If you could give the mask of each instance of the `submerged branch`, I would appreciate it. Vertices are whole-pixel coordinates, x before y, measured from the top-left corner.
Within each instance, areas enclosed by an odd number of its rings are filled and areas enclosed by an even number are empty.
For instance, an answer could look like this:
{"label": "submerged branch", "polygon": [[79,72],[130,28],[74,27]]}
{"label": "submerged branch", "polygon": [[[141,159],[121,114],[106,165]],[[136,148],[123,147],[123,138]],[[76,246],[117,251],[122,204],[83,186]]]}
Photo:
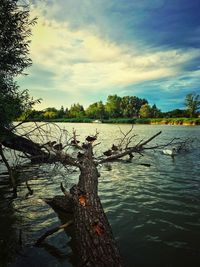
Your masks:
{"label": "submerged branch", "polygon": [[64,229],[68,227],[73,224],[73,222],[71,219],[70,221],[66,223],[59,226],[53,228],[49,230],[44,234],[36,241],[35,245],[38,246],[49,236],[59,231],[60,230]]}
{"label": "submerged branch", "polygon": [[13,194],[16,198],[17,194],[17,184],[14,176],[13,171],[8,162],[3,152],[2,145],[0,142],[0,155],[7,169],[9,174],[9,178],[11,182],[13,189]]}

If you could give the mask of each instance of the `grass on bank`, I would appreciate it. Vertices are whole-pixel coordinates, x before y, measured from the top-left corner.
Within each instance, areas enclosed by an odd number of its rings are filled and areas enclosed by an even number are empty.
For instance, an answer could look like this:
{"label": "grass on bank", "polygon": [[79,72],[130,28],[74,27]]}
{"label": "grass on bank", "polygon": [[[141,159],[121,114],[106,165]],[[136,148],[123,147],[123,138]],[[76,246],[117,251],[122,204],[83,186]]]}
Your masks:
{"label": "grass on bank", "polygon": [[[104,119],[103,118],[102,123],[123,124],[156,124],[175,125],[200,125],[200,118],[111,118],[109,119]],[[53,122],[61,122],[80,123],[89,123],[94,122],[94,119],[83,117],[79,117],[81,118],[65,118],[49,119],[44,121]]]}
{"label": "grass on bank", "polygon": [[164,124],[168,125],[166,124],[173,125],[200,125],[200,118],[159,118],[155,119],[150,119],[152,125],[153,124]]}

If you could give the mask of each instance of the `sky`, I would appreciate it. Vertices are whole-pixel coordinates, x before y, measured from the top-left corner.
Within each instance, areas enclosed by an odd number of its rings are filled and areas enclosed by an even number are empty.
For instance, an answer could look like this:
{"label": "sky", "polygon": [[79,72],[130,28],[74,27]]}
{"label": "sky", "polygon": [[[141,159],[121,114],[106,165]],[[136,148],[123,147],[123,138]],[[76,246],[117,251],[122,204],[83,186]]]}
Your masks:
{"label": "sky", "polygon": [[24,72],[30,75],[17,77],[22,90],[28,88],[32,97],[43,99],[42,103],[35,108],[40,110],[50,107],[69,107],[74,103],[80,103],[86,108],[89,104],[99,101],[105,102],[109,95],[116,94],[122,97],[128,95],[147,99],[150,105],[156,104],[162,111],[168,111],[177,108],[184,108],[184,100],[187,93],[200,93],[200,0],[72,0],[30,0],[31,17],[38,17],[37,23],[32,29],[30,49],[30,56],[34,64]]}

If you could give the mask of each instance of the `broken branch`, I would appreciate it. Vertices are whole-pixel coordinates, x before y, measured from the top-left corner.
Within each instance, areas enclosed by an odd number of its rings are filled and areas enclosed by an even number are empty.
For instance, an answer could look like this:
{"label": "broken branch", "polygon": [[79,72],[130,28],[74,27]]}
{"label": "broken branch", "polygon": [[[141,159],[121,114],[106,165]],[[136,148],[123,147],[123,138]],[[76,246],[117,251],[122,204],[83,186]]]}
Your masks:
{"label": "broken branch", "polygon": [[72,225],[73,221],[71,219],[70,221],[64,224],[53,228],[49,230],[44,234],[36,241],[35,245],[38,246],[49,236],[57,232],[62,229],[64,229],[71,225]]}

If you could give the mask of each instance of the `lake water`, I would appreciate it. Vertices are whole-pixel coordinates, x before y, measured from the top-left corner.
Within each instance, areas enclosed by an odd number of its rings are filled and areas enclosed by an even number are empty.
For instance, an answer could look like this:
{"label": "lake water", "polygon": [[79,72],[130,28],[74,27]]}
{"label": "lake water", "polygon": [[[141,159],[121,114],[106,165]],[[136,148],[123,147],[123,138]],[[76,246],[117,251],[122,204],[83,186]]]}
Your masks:
{"label": "lake water", "polygon": [[[189,152],[180,154],[173,158],[162,154],[160,150],[156,151],[150,150],[133,158],[132,163],[126,161],[113,163],[111,171],[105,166],[100,167],[99,194],[120,249],[126,265],[130,267],[144,265],[176,266],[180,265],[193,266],[200,266],[200,127],[180,126],[134,125],[135,142],[150,137],[162,129],[162,134],[155,139],[152,144],[166,143],[174,138],[195,138]],[[18,198],[13,200],[11,192],[8,186],[8,178],[6,174],[0,174],[0,254],[1,258],[0,266],[20,267],[25,266],[39,266],[50,267],[73,266],[76,255],[72,254],[70,239],[62,232],[57,233],[46,240],[46,245],[39,248],[33,246],[35,241],[48,229],[60,224],[59,220],[53,210],[40,199],[61,194],[59,186],[61,181],[65,184],[66,188],[70,188],[78,180],[78,172],[67,171],[60,166],[50,166],[45,164],[40,166],[27,166],[21,178],[27,178],[31,187],[34,191],[34,197],[26,199],[27,190],[24,182],[20,183]],[[71,132],[74,127],[79,135],[78,139],[83,140],[87,135],[95,133],[96,127],[99,132],[99,139],[101,143],[97,148],[96,155],[110,147],[116,138],[120,137],[119,125],[96,124],[69,124],[58,124]],[[120,125],[121,129],[125,132],[130,129],[130,125]],[[149,163],[151,167],[145,167],[140,163]],[[1,164],[1,172],[6,171]],[[54,131],[51,135],[57,135]]]}

